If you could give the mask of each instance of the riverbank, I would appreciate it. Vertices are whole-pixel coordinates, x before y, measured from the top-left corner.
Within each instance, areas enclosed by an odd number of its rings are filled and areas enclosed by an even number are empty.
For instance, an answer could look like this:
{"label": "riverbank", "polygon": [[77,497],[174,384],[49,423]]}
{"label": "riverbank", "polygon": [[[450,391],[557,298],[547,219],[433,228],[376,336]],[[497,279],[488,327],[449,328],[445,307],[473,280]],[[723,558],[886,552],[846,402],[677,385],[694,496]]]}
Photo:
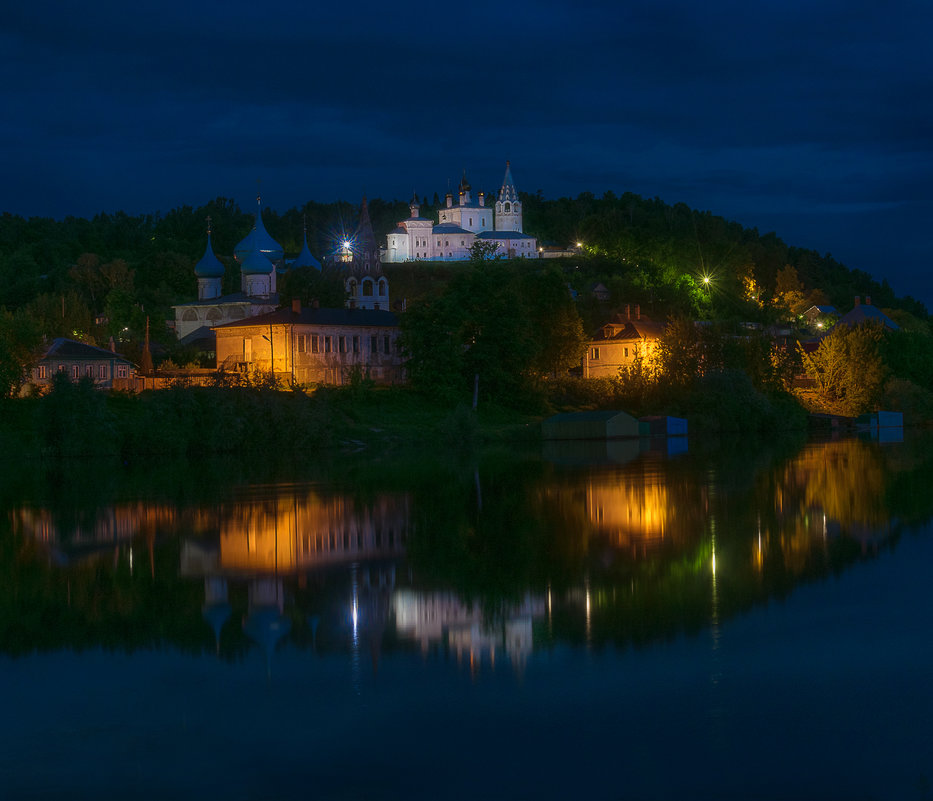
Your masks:
{"label": "riverbank", "polygon": [[667,414],[688,418],[690,436],[735,435],[778,436],[790,431],[807,432],[813,417],[790,395],[763,395],[744,383],[725,380],[705,382],[701,390],[671,398],[654,398],[650,405],[631,403],[581,384],[590,395],[555,392],[526,412],[482,401],[474,412],[468,398],[453,405],[428,398],[407,387],[352,386],[314,389],[179,387],[133,395],[121,393],[105,394],[83,384],[62,383],[46,397],[5,400],[0,415],[0,450],[23,458],[71,456],[115,456],[126,460],[149,456],[179,456],[287,454],[364,449],[385,450],[409,445],[445,449],[500,443],[535,443],[541,440],[541,421],[553,413],[589,409],[621,409],[634,415]]}

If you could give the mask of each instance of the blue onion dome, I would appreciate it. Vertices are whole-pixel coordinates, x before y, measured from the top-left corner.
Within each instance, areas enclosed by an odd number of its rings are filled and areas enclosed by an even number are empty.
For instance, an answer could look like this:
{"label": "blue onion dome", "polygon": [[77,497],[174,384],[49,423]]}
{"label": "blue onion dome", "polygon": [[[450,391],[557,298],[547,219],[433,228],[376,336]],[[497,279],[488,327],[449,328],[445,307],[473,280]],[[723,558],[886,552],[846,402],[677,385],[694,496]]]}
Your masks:
{"label": "blue onion dome", "polygon": [[199,278],[212,278],[223,277],[225,273],[225,267],[217,258],[212,249],[211,238],[211,234],[209,229],[207,239],[207,244],[205,252],[201,259],[197,263],[195,267],[195,275]]}
{"label": "blue onion dome", "polygon": [[318,270],[322,269],[321,263],[311,254],[308,244],[307,237],[307,229],[305,229],[304,234],[303,248],[296,259],[290,265],[292,269],[307,267],[312,267]]}
{"label": "blue onion dome", "polygon": [[244,275],[269,275],[273,273],[275,269],[274,265],[259,248],[258,244],[254,240],[253,247],[241,260],[241,273]]}
{"label": "blue onion dome", "polygon": [[274,262],[281,261],[284,255],[284,250],[267,232],[262,221],[261,210],[261,197],[257,197],[256,219],[253,228],[247,236],[235,247],[234,252],[236,259],[242,263],[254,247],[254,244],[258,244],[259,251],[268,259]]}

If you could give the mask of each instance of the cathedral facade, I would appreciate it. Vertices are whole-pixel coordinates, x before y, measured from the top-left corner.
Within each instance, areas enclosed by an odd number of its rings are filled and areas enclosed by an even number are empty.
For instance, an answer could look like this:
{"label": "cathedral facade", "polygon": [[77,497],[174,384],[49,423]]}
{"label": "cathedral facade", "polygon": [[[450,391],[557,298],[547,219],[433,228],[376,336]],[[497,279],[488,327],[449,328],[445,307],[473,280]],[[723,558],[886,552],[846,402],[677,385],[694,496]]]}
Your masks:
{"label": "cathedral facade", "polygon": [[446,205],[439,210],[437,223],[420,216],[420,205],[414,196],[410,204],[411,216],[401,222],[387,237],[387,245],[384,257],[384,262],[401,262],[413,260],[440,261],[460,261],[469,259],[472,247],[478,242],[489,243],[494,257],[509,258],[538,258],[537,238],[523,232],[522,207],[507,161],[503,182],[494,204],[488,204],[483,191],[474,200],[471,187],[465,176],[461,180],[456,201],[449,191],[445,197]]}

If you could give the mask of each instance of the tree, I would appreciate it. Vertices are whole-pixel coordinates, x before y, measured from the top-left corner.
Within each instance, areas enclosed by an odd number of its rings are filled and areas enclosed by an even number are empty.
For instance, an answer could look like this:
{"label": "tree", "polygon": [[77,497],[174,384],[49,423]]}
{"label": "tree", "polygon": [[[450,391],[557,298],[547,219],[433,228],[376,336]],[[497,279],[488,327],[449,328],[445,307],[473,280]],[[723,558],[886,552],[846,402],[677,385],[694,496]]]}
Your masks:
{"label": "tree", "polygon": [[479,264],[499,258],[498,252],[499,244],[495,242],[489,242],[477,239],[469,249],[470,257],[470,261],[475,264]]}
{"label": "tree", "polygon": [[881,399],[885,380],[889,372],[881,357],[881,346],[884,336],[884,326],[879,322],[870,321],[857,326],[838,325],[821,343],[817,351],[811,354],[801,353],[805,370],[810,377],[817,381],[819,398],[828,409],[847,415],[857,415],[872,410]]}
{"label": "tree", "polygon": [[36,356],[41,340],[38,327],[30,315],[21,312],[16,314],[0,308],[0,397],[9,397],[17,392],[25,379],[28,370]]}

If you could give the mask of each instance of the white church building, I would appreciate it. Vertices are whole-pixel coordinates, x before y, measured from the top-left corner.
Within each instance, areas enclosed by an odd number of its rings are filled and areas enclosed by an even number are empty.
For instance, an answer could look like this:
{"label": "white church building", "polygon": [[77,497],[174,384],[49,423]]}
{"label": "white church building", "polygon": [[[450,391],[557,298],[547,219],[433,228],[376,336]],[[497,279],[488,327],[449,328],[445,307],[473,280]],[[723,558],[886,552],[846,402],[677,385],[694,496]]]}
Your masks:
{"label": "white church building", "polygon": [[487,205],[485,194],[481,191],[475,201],[465,175],[461,181],[456,204],[451,193],[446,194],[446,205],[439,210],[437,224],[419,215],[420,207],[416,196],[410,203],[411,217],[402,221],[387,237],[387,245],[384,257],[384,262],[402,262],[412,260],[449,261],[469,260],[470,248],[477,242],[487,242],[496,245],[495,256],[505,258],[538,258],[536,238],[522,231],[522,207],[512,177],[508,161],[503,182],[494,205]]}

